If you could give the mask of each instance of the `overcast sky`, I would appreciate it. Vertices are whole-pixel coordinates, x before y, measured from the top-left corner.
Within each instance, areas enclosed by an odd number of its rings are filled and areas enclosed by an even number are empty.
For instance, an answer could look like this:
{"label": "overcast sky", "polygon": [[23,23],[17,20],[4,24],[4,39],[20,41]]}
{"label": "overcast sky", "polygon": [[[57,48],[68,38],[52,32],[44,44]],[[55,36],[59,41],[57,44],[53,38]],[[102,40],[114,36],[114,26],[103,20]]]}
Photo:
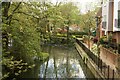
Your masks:
{"label": "overcast sky", "polygon": [[[84,13],[87,12],[87,10],[91,10],[94,9],[94,4],[97,4],[98,2],[102,0],[45,0],[45,1],[49,1],[53,3],[56,3],[56,2],[74,2],[78,7],[81,10],[82,13]],[[39,2],[40,0],[23,0],[23,1],[38,1]],[[13,1],[21,1],[21,0],[13,0]],[[5,1],[5,0],[4,0]],[[42,1],[42,0],[41,0]],[[44,0],[43,1],[44,1]]]}
{"label": "overcast sky", "polygon": [[82,13],[84,13],[89,9],[93,9],[93,7],[94,5],[92,4],[97,4],[98,1],[101,1],[99,0],[51,0],[52,3],[61,2],[72,2],[77,3],[77,5],[80,9]]}

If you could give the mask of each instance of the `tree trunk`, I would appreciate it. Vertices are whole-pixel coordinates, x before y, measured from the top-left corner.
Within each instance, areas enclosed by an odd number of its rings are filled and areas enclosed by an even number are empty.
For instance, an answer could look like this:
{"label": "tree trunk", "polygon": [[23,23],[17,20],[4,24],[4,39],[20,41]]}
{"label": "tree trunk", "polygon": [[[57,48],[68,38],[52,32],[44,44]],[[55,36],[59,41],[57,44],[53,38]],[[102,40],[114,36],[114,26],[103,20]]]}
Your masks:
{"label": "tree trunk", "polygon": [[[10,2],[3,2],[2,4],[4,9],[3,12],[3,17],[4,17],[6,18],[2,20],[3,23],[7,25],[8,25],[8,22],[4,22],[7,21],[8,17],[8,13],[10,6]],[[3,50],[5,50],[5,53],[8,49],[8,36],[7,29],[3,31],[2,32],[2,42]],[[6,27],[7,27],[7,26],[6,25]]]}

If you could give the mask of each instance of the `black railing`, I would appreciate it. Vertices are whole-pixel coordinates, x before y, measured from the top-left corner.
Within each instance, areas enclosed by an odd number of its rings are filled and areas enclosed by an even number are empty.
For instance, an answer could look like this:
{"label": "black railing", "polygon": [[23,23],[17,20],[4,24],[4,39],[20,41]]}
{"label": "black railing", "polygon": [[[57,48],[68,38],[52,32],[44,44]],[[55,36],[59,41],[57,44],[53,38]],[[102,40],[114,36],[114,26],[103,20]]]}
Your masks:
{"label": "black railing", "polygon": [[98,68],[105,77],[106,78],[112,78],[112,80],[114,80],[116,72],[112,69],[108,66],[110,65],[106,65],[100,58],[95,55],[93,55],[95,54],[91,52],[82,42],[77,39],[76,40],[76,41],[86,53],[89,57],[90,58],[91,58],[94,63],[98,66]]}
{"label": "black railing", "polygon": [[94,63],[98,65],[99,62],[97,62],[101,60],[95,55],[82,43],[80,43],[82,42],[76,39],[76,41],[82,48],[87,54],[94,62]]}

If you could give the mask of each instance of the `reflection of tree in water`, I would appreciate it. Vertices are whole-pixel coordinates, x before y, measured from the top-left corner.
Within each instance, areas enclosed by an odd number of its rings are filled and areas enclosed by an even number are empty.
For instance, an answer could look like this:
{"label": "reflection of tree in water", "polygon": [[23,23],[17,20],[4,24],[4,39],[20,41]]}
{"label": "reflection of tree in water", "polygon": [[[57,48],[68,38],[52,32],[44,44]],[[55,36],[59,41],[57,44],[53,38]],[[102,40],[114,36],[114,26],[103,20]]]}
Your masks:
{"label": "reflection of tree in water", "polygon": [[77,56],[78,56],[77,51],[76,52],[73,48],[69,49],[57,47],[52,47],[50,53],[49,61],[47,62],[46,63],[44,67],[45,68],[44,77],[49,78],[75,78],[76,76],[78,79],[80,74],[81,76],[79,68],[81,68],[78,61]]}
{"label": "reflection of tree in water", "polygon": [[56,60],[55,53],[53,57],[54,61],[54,72],[56,75],[55,75],[57,79],[57,72]]}
{"label": "reflection of tree in water", "polygon": [[65,69],[66,65],[65,63],[63,64],[59,64],[58,68],[57,66],[58,73],[58,77],[63,77],[63,78],[67,76],[66,73],[66,67]]}

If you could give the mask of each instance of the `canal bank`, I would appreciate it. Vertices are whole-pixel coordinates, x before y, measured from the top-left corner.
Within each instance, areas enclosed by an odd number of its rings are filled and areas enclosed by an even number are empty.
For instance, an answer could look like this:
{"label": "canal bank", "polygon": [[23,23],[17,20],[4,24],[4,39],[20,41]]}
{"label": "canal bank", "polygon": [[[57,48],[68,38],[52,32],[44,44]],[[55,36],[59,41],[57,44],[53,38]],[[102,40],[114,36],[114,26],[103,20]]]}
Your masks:
{"label": "canal bank", "polygon": [[[89,55],[89,50],[85,50],[85,47],[87,49],[84,44],[80,41],[76,39],[76,41],[75,45],[76,49],[84,62],[90,70],[95,77],[97,79],[101,79],[106,80],[106,79],[102,73],[101,72],[99,68],[100,67],[102,66],[98,66],[99,62],[98,63],[98,58],[90,52],[90,53]],[[87,52],[87,53],[86,54],[86,52]]]}

